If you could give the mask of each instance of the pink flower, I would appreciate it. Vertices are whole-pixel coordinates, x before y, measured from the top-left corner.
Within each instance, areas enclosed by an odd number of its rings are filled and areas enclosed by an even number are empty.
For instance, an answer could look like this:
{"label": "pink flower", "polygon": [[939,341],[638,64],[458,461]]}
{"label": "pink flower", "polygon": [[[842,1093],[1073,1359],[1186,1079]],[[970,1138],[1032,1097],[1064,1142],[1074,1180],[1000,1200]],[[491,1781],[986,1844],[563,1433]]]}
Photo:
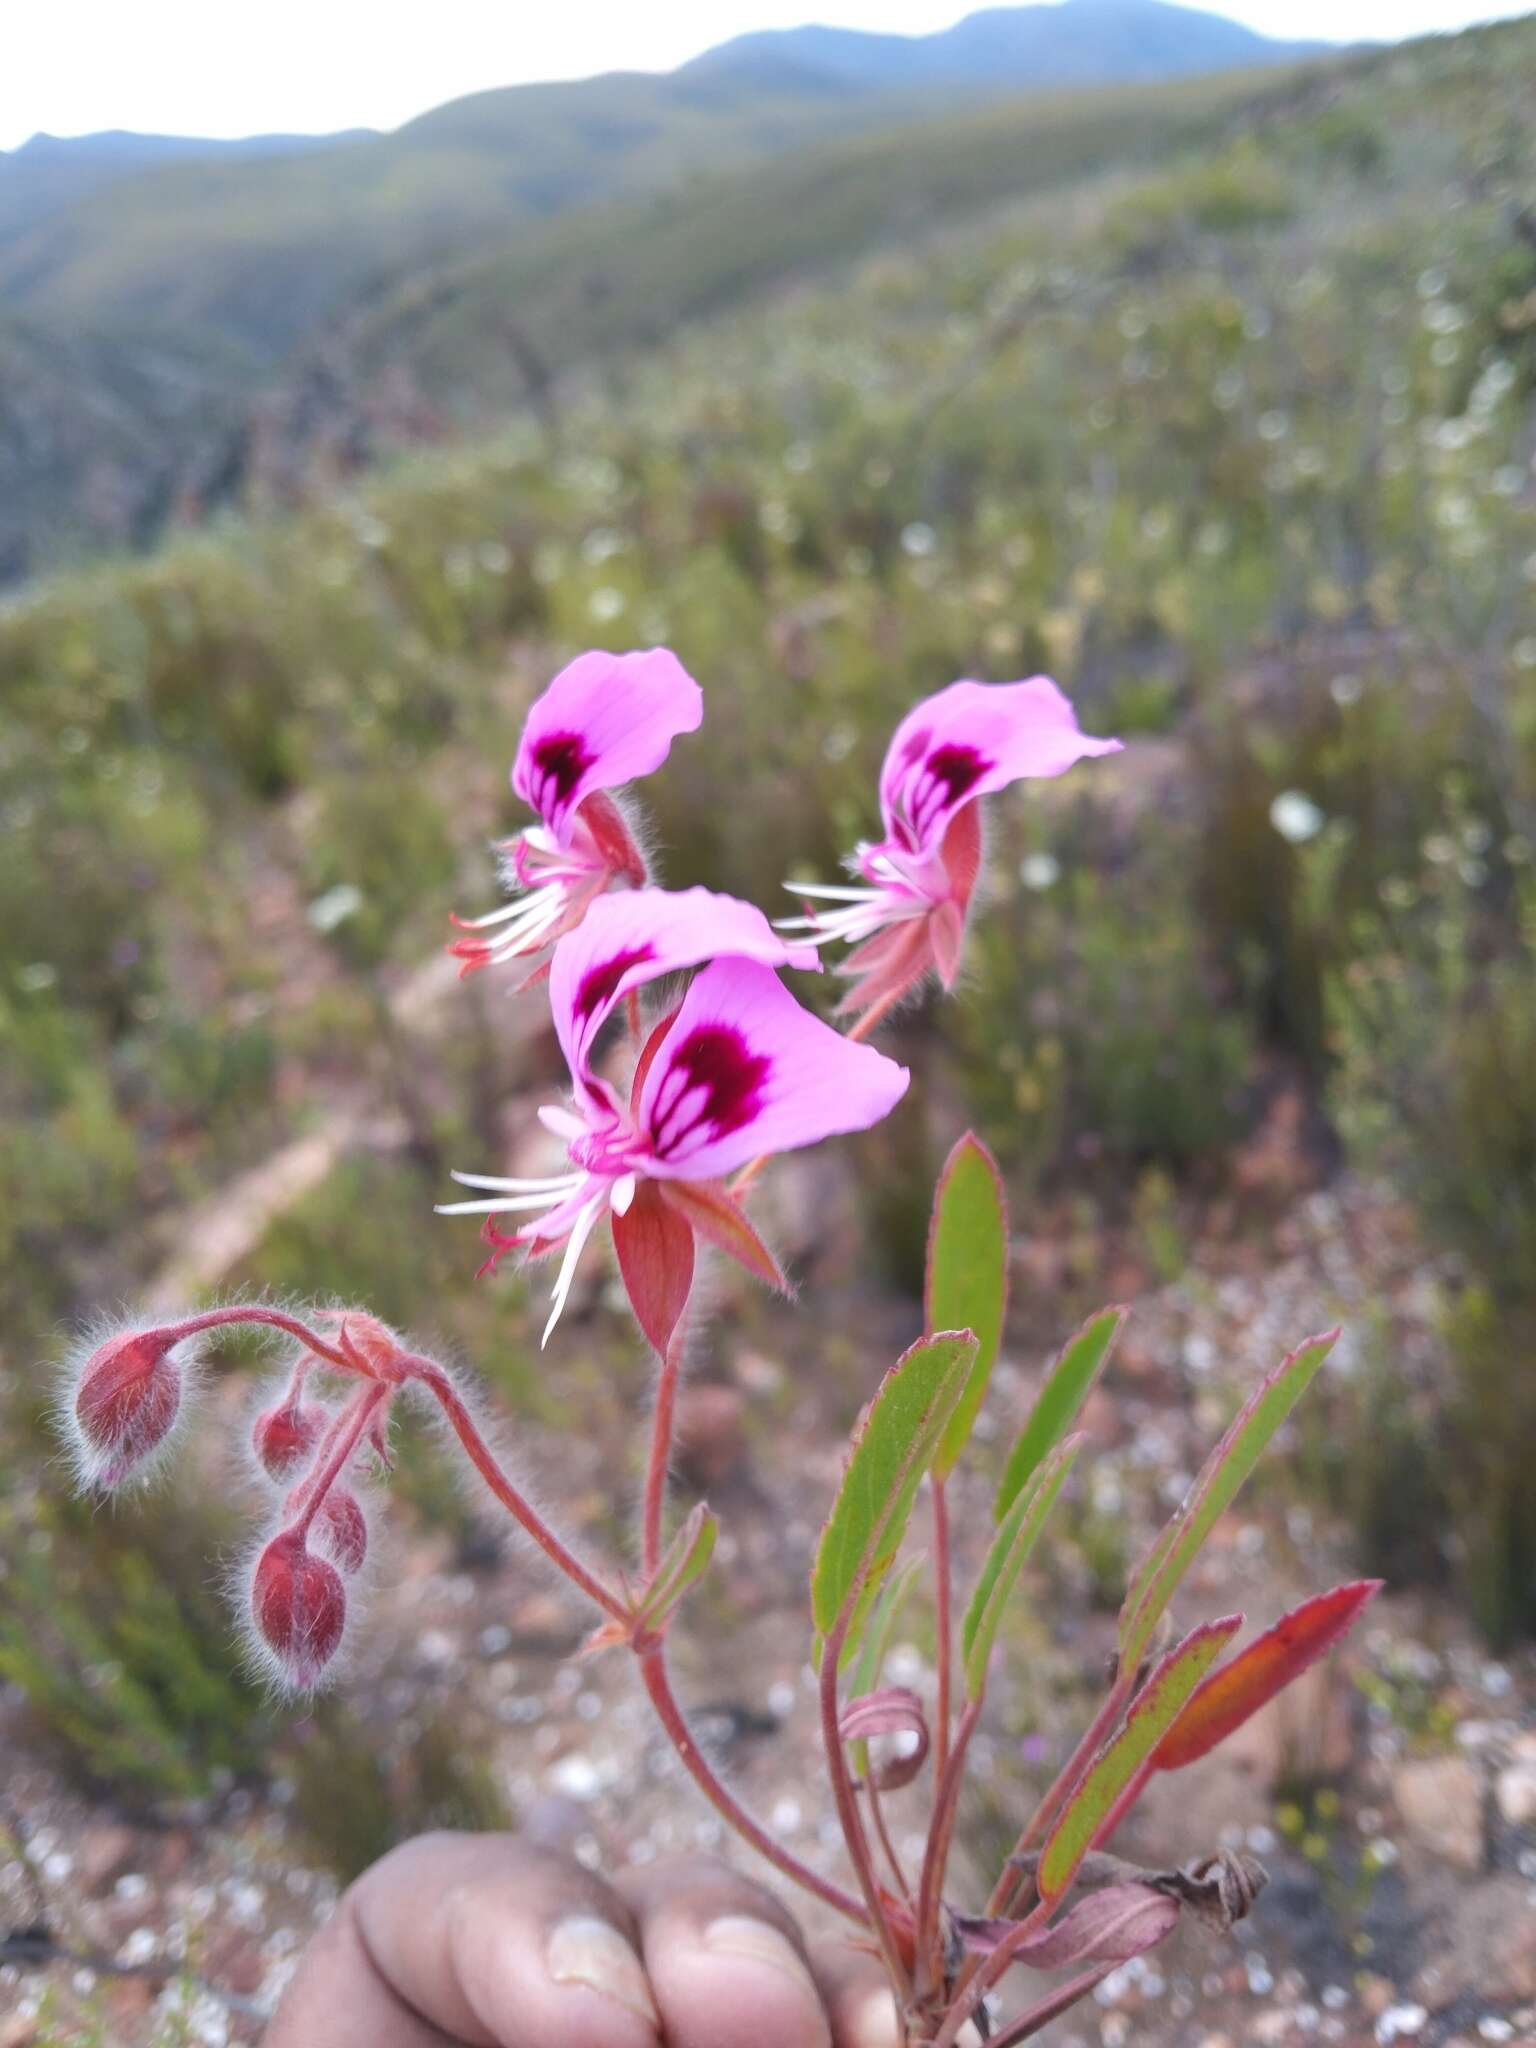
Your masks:
{"label": "pink flower", "polygon": [[553,943],[577,926],[596,897],[618,886],[642,887],[648,879],[647,865],[623,811],[608,792],[661,766],[676,736],[696,730],[702,722],[702,691],[669,650],[659,648],[617,655],[596,651],[581,655],[558,674],[529,711],[511,776],[514,791],[539,813],[541,822],[500,847],[504,881],[515,897],[506,907],[479,919],[454,921],[473,936],[456,940],[449,949],[462,961],[461,974],[516,958],[534,962],[527,980],[538,978]]}
{"label": "pink flower", "polygon": [[932,969],[949,989],[958,972],[965,922],[981,859],[979,799],[1024,777],[1057,777],[1081,758],[1118,752],[1122,742],[1081,734],[1071,704],[1051,679],[1041,676],[1008,685],[960,680],[915,707],[897,727],[881,770],[880,797],[886,837],[859,845],[848,865],[863,880],[859,886],[786,884],[798,896],[825,899],[828,907],[780,925],[817,945],[833,941],[853,942],[856,948],[835,971],[855,981],[839,1008],[848,1014],[892,1005]]}
{"label": "pink flower", "polygon": [[[715,1243],[771,1283],[784,1284],[779,1268],[722,1181],[749,1160],[871,1125],[886,1115],[907,1088],[908,1072],[871,1048],[852,1043],[801,1007],[777,978],[780,966],[816,967],[814,949],[786,944],[755,907],[699,888],[673,894],[650,888],[603,898],[555,949],[549,982],[554,1025],[573,1080],[573,1107],[544,1107],[539,1120],[568,1144],[569,1169],[558,1177],[517,1179],[455,1174],[463,1185],[488,1191],[485,1198],[445,1205],[439,1214],[483,1214],[493,1251],[488,1267],[514,1246],[538,1255],[564,1247],[545,1341],[563,1309],[582,1247],[605,1216],[610,1218],[626,1287],[646,1335],[663,1351],[688,1299],[697,1237]],[[678,1004],[650,1030],[625,1098],[595,1069],[593,1052],[602,1028],[625,997],[659,978],[705,963]],[[536,1218],[504,1236],[493,1219],[511,1212]]]}

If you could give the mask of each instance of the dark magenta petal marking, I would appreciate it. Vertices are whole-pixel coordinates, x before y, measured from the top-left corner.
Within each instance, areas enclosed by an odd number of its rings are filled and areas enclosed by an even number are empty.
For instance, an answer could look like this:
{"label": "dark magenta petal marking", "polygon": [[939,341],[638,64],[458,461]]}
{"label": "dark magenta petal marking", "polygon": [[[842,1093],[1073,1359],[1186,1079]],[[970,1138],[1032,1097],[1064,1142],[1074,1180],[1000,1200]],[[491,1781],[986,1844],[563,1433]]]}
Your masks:
{"label": "dark magenta petal marking", "polygon": [[697,1026],[678,1046],[664,1049],[668,1070],[650,1114],[650,1137],[655,1155],[666,1160],[678,1156],[698,1133],[700,1143],[711,1142],[743,1127],[761,1113],[765,1086],[773,1065],[769,1055],[754,1053],[738,1030],[719,1024]]}
{"label": "dark magenta petal marking", "polygon": [[588,1021],[614,996],[623,977],[631,968],[654,958],[655,948],[646,943],[618,953],[590,968],[578,984],[573,1005],[575,1015],[582,1022]]}
{"label": "dark magenta petal marking", "polygon": [[994,764],[969,745],[947,743],[936,748],[919,771],[911,776],[906,793],[908,800],[908,821],[919,842],[925,837],[938,814],[964,797]]}
{"label": "dark magenta petal marking", "polygon": [[535,806],[546,817],[567,805],[581,777],[594,760],[581,735],[574,733],[551,733],[539,740],[533,747],[534,775],[530,778]]}

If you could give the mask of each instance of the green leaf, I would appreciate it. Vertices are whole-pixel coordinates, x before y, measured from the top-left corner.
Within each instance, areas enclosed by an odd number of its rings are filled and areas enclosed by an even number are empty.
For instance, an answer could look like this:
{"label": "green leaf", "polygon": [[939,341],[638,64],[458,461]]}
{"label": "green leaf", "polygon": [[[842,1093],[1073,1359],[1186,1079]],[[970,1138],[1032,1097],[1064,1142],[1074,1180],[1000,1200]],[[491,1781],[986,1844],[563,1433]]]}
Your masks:
{"label": "green leaf", "polygon": [[1128,1312],[1123,1306],[1112,1306],[1095,1313],[1067,1343],[1049,1373],[1028,1420],[1008,1460],[994,1509],[1000,1521],[1006,1516],[1033,1473],[1072,1426],[1105,1365]]}
{"label": "green leaf", "polygon": [[712,1557],[718,1534],[718,1522],[706,1504],[696,1504],[669,1545],[636,1613],[636,1623],[653,1630],[663,1626],[688,1588],[703,1574]]}
{"label": "green leaf", "polygon": [[811,1582],[813,1618],[823,1639],[845,1621],[844,1657],[856,1640],[863,1615],[897,1554],[921,1479],[930,1466],[974,1364],[977,1342],[969,1331],[933,1334],[911,1347],[885,1377],[854,1436],[850,1459],[817,1551]]}
{"label": "green leaf", "polygon": [[[920,1554],[909,1561],[887,1581],[862,1632],[852,1675],[847,1688],[849,1697],[862,1697],[878,1689],[896,1623],[927,1561],[926,1554]],[[868,1743],[861,1741],[850,1746],[853,1767],[858,1776],[867,1777],[869,1769]]]}
{"label": "green leaf", "polygon": [[1000,1347],[1007,1300],[1007,1216],[1005,1191],[996,1161],[982,1142],[968,1131],[954,1146],[939,1177],[929,1235],[926,1282],[926,1324],[929,1331],[970,1328],[977,1338],[977,1358],[957,1408],[946,1429],[933,1468],[939,1478],[947,1477],[962,1453],[983,1400]]}
{"label": "green leaf", "polygon": [[983,1692],[994,1643],[1009,1597],[1082,1444],[1080,1435],[1061,1443],[1027,1481],[995,1535],[962,1624],[962,1654],[969,1698],[978,1700]]}
{"label": "green leaf", "polygon": [[1183,1577],[1216,1522],[1253,1469],[1263,1450],[1318,1371],[1340,1334],[1337,1329],[1311,1339],[1287,1355],[1250,1398],[1213,1451],[1185,1497],[1134,1574],[1120,1615],[1121,1666],[1131,1667],[1141,1658],[1156,1626]]}
{"label": "green leaf", "polygon": [[1098,1756],[1058,1818],[1041,1855],[1036,1880],[1041,1899],[1048,1904],[1063,1895],[1118,1799],[1146,1764],[1219,1653],[1243,1624],[1240,1614],[1196,1628],[1161,1660],[1137,1695],[1118,1734]]}

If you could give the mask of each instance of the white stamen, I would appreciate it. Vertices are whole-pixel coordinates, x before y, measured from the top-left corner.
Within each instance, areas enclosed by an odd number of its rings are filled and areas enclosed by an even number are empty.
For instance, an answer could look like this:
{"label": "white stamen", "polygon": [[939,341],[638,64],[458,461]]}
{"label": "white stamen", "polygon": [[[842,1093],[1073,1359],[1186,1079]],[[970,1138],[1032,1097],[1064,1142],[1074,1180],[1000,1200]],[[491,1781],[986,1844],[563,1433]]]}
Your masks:
{"label": "white stamen", "polygon": [[578,1185],[585,1176],[580,1171],[564,1175],[532,1178],[507,1178],[465,1173],[453,1170],[449,1176],[462,1186],[480,1188],[509,1193],[540,1191],[561,1187],[570,1188]]}
{"label": "white stamen", "polygon": [[616,1214],[623,1216],[628,1213],[637,1192],[637,1176],[631,1173],[623,1176],[614,1183],[609,1195],[610,1206]]}
{"label": "white stamen", "polygon": [[585,1121],[572,1111],[560,1106],[546,1105],[540,1107],[536,1112],[539,1123],[552,1133],[569,1141],[585,1135],[588,1127]]}
{"label": "white stamen", "polygon": [[434,1206],[434,1213],[447,1216],[530,1212],[557,1208],[570,1196],[574,1187],[567,1185],[538,1194],[500,1197]]}
{"label": "white stamen", "polygon": [[808,884],[785,882],[782,886],[791,894],[808,897],[820,897],[837,900],[868,901],[881,893],[874,888],[824,884]]}
{"label": "white stamen", "polygon": [[565,1307],[578,1259],[602,1209],[604,1197],[600,1194],[595,1196],[579,1210],[572,1228],[552,1294],[552,1310],[541,1340],[541,1349],[545,1347]]}

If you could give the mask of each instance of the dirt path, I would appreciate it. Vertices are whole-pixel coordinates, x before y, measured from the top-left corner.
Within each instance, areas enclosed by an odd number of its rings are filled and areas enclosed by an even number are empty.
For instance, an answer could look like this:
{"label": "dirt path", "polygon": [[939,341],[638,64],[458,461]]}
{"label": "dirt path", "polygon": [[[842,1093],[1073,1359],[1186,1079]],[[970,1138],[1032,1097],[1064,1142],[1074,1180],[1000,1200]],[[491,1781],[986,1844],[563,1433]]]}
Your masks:
{"label": "dirt path", "polygon": [[[169,1309],[214,1290],[259,1247],[275,1222],[322,1184],[345,1154],[363,1145],[375,1150],[393,1150],[408,1142],[410,1134],[404,1117],[381,1111],[372,1099],[328,1110],[313,1129],[281,1146],[229,1184],[189,1208],[168,1227],[167,1236],[177,1248],[144,1291],[149,1309]],[[395,1023],[406,1031],[420,1031],[433,1022],[458,985],[458,966],[444,953],[425,960],[394,993],[389,1006]]]}

